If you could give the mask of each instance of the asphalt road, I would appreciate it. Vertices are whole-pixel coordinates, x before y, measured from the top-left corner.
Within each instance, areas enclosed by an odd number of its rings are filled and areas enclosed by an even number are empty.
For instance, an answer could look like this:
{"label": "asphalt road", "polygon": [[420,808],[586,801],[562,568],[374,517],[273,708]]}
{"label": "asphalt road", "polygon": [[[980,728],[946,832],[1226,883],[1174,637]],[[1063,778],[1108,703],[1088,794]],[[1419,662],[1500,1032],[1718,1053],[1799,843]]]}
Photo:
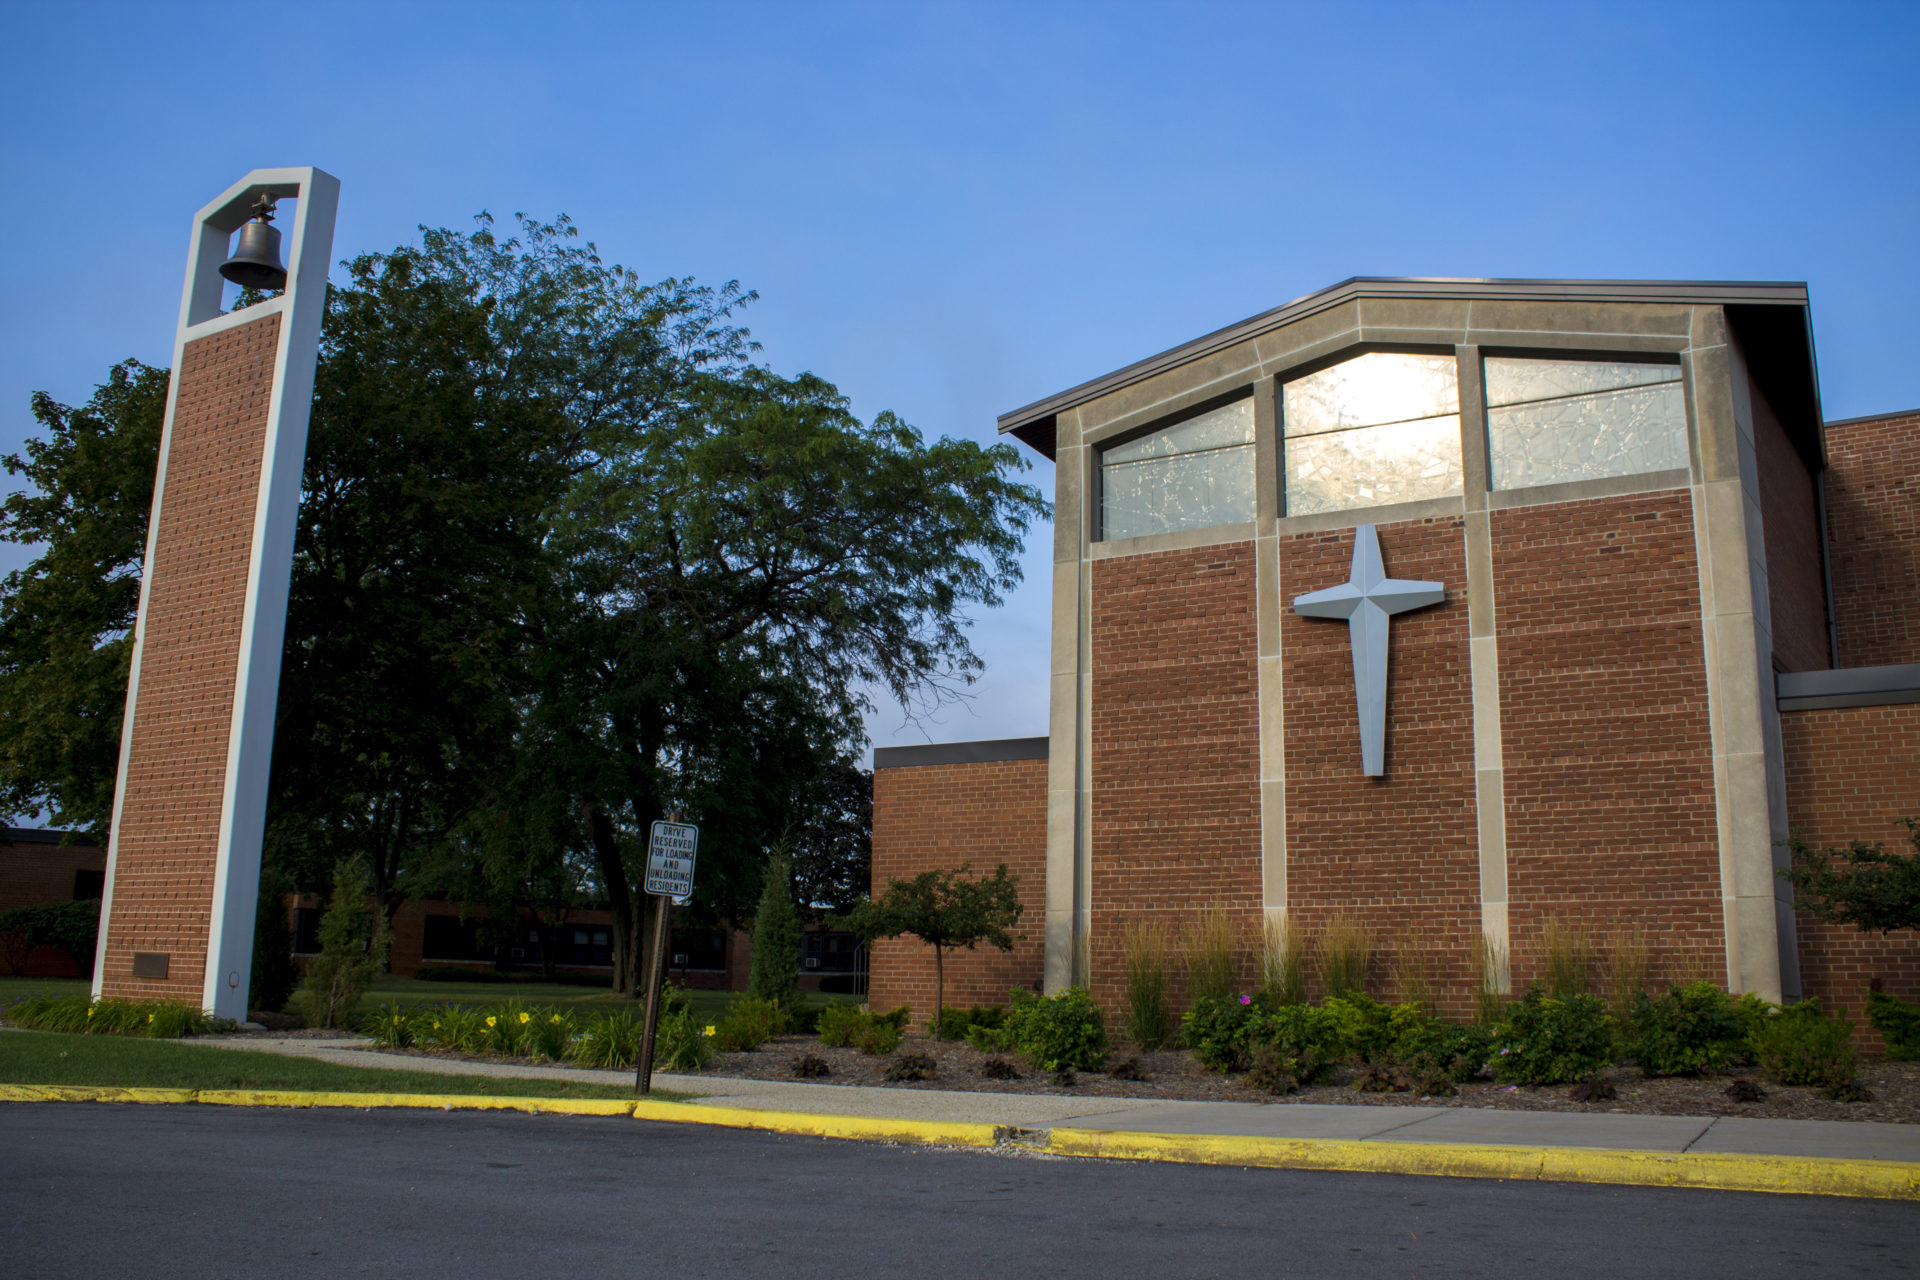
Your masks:
{"label": "asphalt road", "polygon": [[473,1113],[246,1110],[212,1106],[0,1105],[0,1277],[31,1278],[446,1276],[469,1280],[550,1277],[1129,1277],[1649,1277],[1906,1275],[1920,1268],[1920,1205],[1687,1190],[1659,1190],[1086,1161],[885,1146],[598,1118]]}

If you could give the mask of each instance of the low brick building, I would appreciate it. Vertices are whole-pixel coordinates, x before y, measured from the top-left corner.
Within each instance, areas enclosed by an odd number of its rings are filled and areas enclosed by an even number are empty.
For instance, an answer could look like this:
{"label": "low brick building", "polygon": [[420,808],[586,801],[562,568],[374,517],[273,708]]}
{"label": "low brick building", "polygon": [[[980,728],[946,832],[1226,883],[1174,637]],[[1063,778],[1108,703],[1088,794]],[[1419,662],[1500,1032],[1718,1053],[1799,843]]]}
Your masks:
{"label": "low brick building", "polygon": [[[1262,924],[1284,920],[1311,934],[1346,916],[1376,939],[1380,991],[1392,994],[1392,955],[1418,953],[1449,1013],[1467,1013],[1488,958],[1511,989],[1540,974],[1549,927],[1584,930],[1602,953],[1640,931],[1656,980],[1700,976],[1773,999],[1810,994],[1857,1015],[1868,984],[1920,998],[1920,940],[1831,930],[1796,914],[1779,870],[1790,830],[1818,843],[1901,840],[1897,819],[1920,810],[1920,413],[1823,423],[1806,290],[1800,285],[1627,282],[1352,280],[1003,416],[1000,427],[1057,464],[1049,736],[876,752],[874,884],[934,866],[1007,864],[1022,880],[1024,939],[1012,953],[961,954],[947,971],[951,1002],[999,1001],[1009,985],[1086,985],[1110,1009],[1122,1002],[1120,930],[1136,919],[1183,929],[1203,911],[1225,909],[1241,928],[1249,977]],[[874,951],[874,1003],[930,1003],[925,948],[898,942]]]}

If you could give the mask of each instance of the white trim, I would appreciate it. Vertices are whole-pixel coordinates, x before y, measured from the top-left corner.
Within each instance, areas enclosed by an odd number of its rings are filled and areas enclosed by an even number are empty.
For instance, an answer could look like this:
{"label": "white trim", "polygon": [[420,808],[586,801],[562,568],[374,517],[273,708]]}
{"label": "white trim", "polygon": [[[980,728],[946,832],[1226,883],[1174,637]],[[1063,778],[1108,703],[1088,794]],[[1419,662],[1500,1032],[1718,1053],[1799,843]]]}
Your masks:
{"label": "white trim", "polygon": [[[259,869],[259,858],[294,531],[339,182],[325,171],[304,167],[255,170],[197,213],[193,218],[145,553],[124,713],[92,992],[101,995],[112,925],[113,891],[155,555],[185,346],[190,342],[277,314],[281,317],[254,528],[227,761],[202,1005],[218,1016],[245,1019]],[[219,310],[224,284],[218,273],[232,232],[249,219],[251,202],[261,193],[298,200],[289,252],[289,284],[282,297],[230,315]],[[239,978],[232,986],[221,981],[231,972]]]}

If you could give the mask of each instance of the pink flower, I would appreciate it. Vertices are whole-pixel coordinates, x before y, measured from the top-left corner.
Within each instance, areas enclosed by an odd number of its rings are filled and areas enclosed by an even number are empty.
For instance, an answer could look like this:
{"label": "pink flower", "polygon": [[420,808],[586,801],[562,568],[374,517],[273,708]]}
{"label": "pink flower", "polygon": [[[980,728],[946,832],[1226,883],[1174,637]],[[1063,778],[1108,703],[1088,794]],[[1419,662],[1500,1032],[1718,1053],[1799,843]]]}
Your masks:
{"label": "pink flower", "polygon": [[1239,1003],[1243,1006],[1249,1006],[1251,1003],[1251,999],[1250,995],[1244,994],[1239,995]]}

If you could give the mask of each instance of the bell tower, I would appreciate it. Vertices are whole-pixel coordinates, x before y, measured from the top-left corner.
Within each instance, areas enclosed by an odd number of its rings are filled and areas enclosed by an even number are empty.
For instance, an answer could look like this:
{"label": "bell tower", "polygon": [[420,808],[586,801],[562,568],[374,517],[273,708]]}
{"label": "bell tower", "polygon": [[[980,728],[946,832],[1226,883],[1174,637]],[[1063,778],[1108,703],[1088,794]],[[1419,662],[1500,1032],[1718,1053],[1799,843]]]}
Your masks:
{"label": "bell tower", "polygon": [[[255,170],[194,215],[131,659],[94,980],[95,996],[186,999],[222,1017],[246,1018],[263,825],[295,526],[339,184],[329,173],[307,167]],[[243,309],[222,311],[224,281],[282,293]],[[271,223],[281,201],[294,201],[287,265],[279,264],[281,231]]]}

